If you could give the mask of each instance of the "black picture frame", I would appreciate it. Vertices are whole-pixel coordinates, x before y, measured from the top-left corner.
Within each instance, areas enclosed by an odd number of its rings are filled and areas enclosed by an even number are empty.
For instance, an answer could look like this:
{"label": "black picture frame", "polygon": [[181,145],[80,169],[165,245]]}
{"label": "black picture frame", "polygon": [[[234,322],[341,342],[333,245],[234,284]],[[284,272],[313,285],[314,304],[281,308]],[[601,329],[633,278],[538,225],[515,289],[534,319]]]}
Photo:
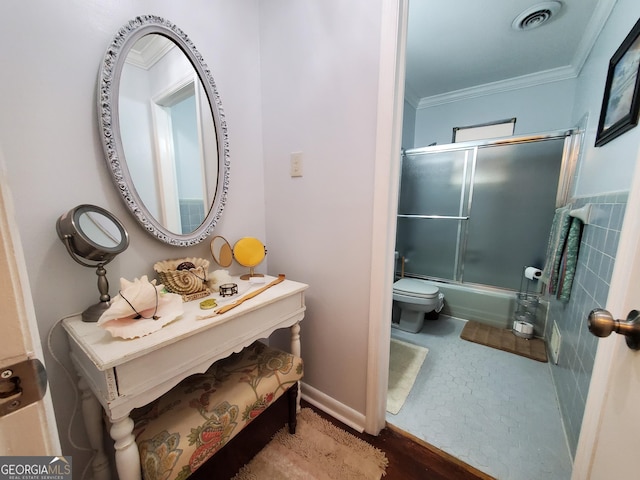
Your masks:
{"label": "black picture frame", "polygon": [[610,60],[595,144],[596,147],[604,145],[637,125],[640,105],[640,21],[639,19]]}

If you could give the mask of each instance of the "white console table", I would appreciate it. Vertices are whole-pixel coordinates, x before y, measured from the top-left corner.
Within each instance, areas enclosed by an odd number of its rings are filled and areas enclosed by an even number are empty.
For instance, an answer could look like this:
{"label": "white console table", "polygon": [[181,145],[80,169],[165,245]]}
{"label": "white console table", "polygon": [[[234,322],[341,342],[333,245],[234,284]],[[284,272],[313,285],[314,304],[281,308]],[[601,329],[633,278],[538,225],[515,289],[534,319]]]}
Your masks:
{"label": "white console table", "polygon": [[[69,337],[72,360],[80,378],[79,385],[82,397],[82,412],[91,444],[96,451],[92,466],[95,480],[106,480],[110,479],[109,464],[102,441],[102,408],[111,422],[110,435],[114,441],[117,472],[121,480],[141,479],[139,453],[132,431],[134,425],[129,415],[132,410],[145,405],[164,394],[187,376],[205,371],[212,363],[244,348],[258,339],[269,337],[276,329],[289,327],[291,331],[291,353],[300,356],[299,322],[303,319],[305,310],[304,291],[308,288],[306,284],[285,280],[227,312],[207,319],[197,319],[197,315],[205,315],[212,311],[199,309],[200,300],[184,303],[184,314],[158,331],[144,337],[128,340],[116,338],[97,324],[82,322],[80,315],[63,320],[63,325]],[[211,296],[223,305],[263,286],[234,279],[239,285],[240,294],[223,303],[217,294]],[[266,276],[265,285],[275,278]]]}

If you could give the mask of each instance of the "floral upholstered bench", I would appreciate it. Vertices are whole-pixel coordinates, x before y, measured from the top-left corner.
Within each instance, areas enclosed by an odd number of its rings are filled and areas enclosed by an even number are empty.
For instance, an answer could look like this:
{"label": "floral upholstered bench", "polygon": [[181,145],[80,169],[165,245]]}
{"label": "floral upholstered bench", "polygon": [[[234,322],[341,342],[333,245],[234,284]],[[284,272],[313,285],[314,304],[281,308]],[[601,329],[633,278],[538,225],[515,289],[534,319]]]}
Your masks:
{"label": "floral upholstered bench", "polygon": [[298,382],[303,376],[303,364],[300,358],[265,345],[258,341],[241,351],[215,363],[204,373],[188,377],[167,393],[147,406],[131,412],[135,423],[134,433],[140,454],[142,474],[145,480],[158,479],[185,479],[218,451],[285,392],[289,394],[289,431],[295,434]]}

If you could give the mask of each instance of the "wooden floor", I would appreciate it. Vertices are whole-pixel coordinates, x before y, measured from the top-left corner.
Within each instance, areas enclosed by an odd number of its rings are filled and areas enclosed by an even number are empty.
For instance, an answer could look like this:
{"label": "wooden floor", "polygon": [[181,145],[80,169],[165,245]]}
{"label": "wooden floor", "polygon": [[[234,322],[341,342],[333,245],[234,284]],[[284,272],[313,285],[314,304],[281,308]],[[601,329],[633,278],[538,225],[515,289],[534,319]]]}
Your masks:
{"label": "wooden floor", "polygon": [[384,480],[473,480],[495,480],[494,478],[461,461],[441,450],[402,430],[389,424],[376,436],[357,432],[336,421],[322,412],[315,409],[318,414],[323,416],[347,431],[385,452],[389,462]]}
{"label": "wooden floor", "polygon": [[[438,449],[407,433],[389,425],[376,436],[360,433],[346,426],[304,401],[302,407],[308,407],[334,424],[385,452],[389,462],[384,480],[492,480],[493,478]],[[204,465],[189,478],[193,480],[224,480],[233,477],[237,471],[255,455],[283,425],[286,418],[286,394],[269,408],[269,412],[259,416],[252,422],[250,435],[235,438]]]}

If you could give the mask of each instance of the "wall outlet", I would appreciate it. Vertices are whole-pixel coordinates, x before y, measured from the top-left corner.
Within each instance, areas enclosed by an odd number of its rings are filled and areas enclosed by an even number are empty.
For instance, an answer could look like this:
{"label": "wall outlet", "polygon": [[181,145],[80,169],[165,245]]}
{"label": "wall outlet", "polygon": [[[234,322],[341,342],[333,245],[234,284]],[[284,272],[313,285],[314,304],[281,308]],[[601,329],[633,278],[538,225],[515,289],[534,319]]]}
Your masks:
{"label": "wall outlet", "polygon": [[303,177],[303,152],[292,152],[290,158],[290,177]]}

